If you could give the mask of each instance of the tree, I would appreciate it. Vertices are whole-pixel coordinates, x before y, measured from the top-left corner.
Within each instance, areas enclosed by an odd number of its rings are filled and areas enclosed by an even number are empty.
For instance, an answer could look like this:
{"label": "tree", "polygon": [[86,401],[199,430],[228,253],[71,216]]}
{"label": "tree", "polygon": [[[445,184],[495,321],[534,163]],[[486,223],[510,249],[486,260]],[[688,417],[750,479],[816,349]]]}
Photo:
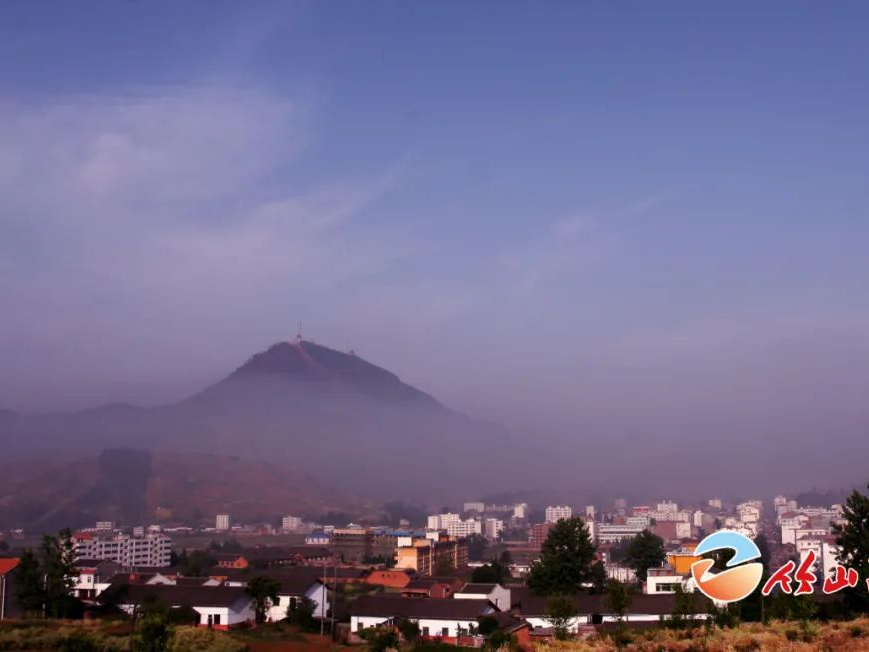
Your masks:
{"label": "tree", "polygon": [[43,535],[41,547],[41,568],[45,610],[46,615],[56,618],[66,618],[80,615],[82,609],[79,601],[73,597],[72,593],[77,575],[75,564],[75,553],[71,531],[67,528],[60,532],[58,537]]}
{"label": "tree", "polygon": [[591,593],[598,594],[604,593],[606,589],[607,579],[606,569],[602,561],[598,560],[590,567],[589,579],[591,583]]}
{"label": "tree", "polygon": [[574,517],[567,519],[560,519],[551,529],[541,549],[540,559],[532,566],[527,585],[538,595],[573,594],[577,591],[579,583],[589,578],[591,565],[595,556],[595,548],[591,540],[588,528],[581,517]]}
{"label": "tree", "polygon": [[[844,524],[833,524],[833,532],[836,536],[837,544],[839,548],[838,561],[843,565],[857,570],[861,578],[869,578],[869,496],[862,494],[855,489],[847,499],[843,508]],[[865,613],[869,604],[869,592],[865,581],[860,581],[855,588],[847,590],[845,594],[847,602],[852,609]]]}
{"label": "tree", "polygon": [[499,627],[498,620],[489,614],[478,619],[478,632],[481,636],[487,637],[494,633]]}
{"label": "tree", "polygon": [[488,543],[487,539],[481,535],[475,533],[467,537],[466,541],[468,548],[468,558],[472,561],[479,561],[483,560]]}
{"label": "tree", "polygon": [[313,601],[306,597],[294,604],[292,603],[288,606],[287,613],[287,618],[291,624],[296,626],[303,631],[314,631],[316,628],[315,620],[313,615],[315,610],[315,605]]}
{"label": "tree", "polygon": [[510,577],[509,571],[505,568],[496,560],[492,560],[491,562],[475,569],[472,573],[471,581],[475,583],[500,583],[505,579]]}
{"label": "tree", "polygon": [[205,551],[197,550],[188,553],[185,548],[179,558],[182,574],[189,577],[198,577],[205,576],[210,569],[215,566],[216,560]]}
{"label": "tree", "polygon": [[16,589],[18,602],[24,614],[37,614],[42,615],[45,602],[42,574],[39,562],[31,549],[25,549],[19,561],[17,568],[17,582]]}
{"label": "tree", "polygon": [[578,614],[577,606],[571,598],[561,595],[556,595],[549,598],[546,606],[544,620],[553,627],[555,639],[564,640],[568,638],[570,626],[573,620]]}
{"label": "tree", "polygon": [[169,648],[170,643],[172,639],[173,631],[169,626],[164,616],[152,615],[142,620],[136,633],[131,637],[130,644],[130,649],[134,652],[166,652]]}
{"label": "tree", "polygon": [[684,590],[681,584],[677,584],[675,588],[675,597],[673,609],[667,624],[674,629],[681,629],[693,627],[696,620],[695,618],[696,614],[695,601],[693,592]]}
{"label": "tree", "polygon": [[641,533],[632,539],[626,551],[625,560],[628,566],[632,568],[641,582],[646,581],[648,569],[660,566],[666,559],[663,539],[645,528]]}
{"label": "tree", "polygon": [[403,620],[399,627],[402,636],[406,642],[413,643],[417,640],[420,634],[420,628],[418,622],[411,620]]}
{"label": "tree", "polygon": [[604,603],[606,607],[619,623],[623,620],[632,601],[633,595],[631,588],[628,584],[615,580],[611,580],[607,582]]}
{"label": "tree", "polygon": [[502,567],[507,568],[511,566],[513,562],[511,553],[509,549],[504,549],[499,556],[498,561]]}
{"label": "tree", "polygon": [[272,578],[261,576],[255,576],[248,582],[247,591],[253,599],[255,619],[256,623],[261,624],[265,622],[267,610],[274,604],[278,602],[278,592],[280,589],[280,583]]}
{"label": "tree", "polygon": [[442,577],[451,575],[455,569],[454,568],[452,560],[448,557],[444,556],[437,559],[434,571],[434,575],[437,576]]}
{"label": "tree", "polygon": [[0,552],[4,553],[9,551],[9,546],[7,542],[6,541],[0,540]]}

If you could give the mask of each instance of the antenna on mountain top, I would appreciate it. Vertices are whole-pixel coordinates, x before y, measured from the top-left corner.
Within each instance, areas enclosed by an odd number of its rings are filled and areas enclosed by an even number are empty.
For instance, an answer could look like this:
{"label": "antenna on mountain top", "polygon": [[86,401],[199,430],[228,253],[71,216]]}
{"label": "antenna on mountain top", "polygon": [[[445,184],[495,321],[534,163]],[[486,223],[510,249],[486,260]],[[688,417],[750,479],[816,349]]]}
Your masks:
{"label": "antenna on mountain top", "polygon": [[302,342],[302,323],[300,319],[299,324],[298,332],[295,339],[295,343],[297,344],[301,344]]}

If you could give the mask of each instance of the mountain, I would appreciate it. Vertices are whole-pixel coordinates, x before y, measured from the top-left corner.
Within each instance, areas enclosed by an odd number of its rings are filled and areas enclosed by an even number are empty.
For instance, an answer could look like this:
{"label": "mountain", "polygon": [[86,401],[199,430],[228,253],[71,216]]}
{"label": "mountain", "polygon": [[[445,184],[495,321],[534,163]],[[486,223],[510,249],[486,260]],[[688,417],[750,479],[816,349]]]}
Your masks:
{"label": "mountain", "polygon": [[238,518],[254,520],[272,519],[281,514],[305,515],[345,510],[357,511],[366,507],[358,497],[353,498],[322,485],[312,476],[266,462],[233,457],[168,453],[126,449],[110,449],[93,456],[73,459],[46,458],[0,469],[0,528],[22,527],[52,531],[68,525],[72,527],[92,526],[96,520],[110,520],[125,524],[145,524],[167,521],[213,520],[216,513],[228,512]]}
{"label": "mountain", "polygon": [[357,356],[305,341],[278,343],[257,354],[221,380],[186,400],[152,409],[119,404],[67,414],[45,414],[0,421],[0,431],[11,459],[41,452],[94,454],[105,448],[127,447],[198,454],[241,455],[286,465],[315,477],[327,485],[385,499],[448,500],[509,487],[508,474],[520,471],[514,464],[516,445],[508,431],[494,424],[477,421],[444,406],[431,396],[401,381],[396,375]]}

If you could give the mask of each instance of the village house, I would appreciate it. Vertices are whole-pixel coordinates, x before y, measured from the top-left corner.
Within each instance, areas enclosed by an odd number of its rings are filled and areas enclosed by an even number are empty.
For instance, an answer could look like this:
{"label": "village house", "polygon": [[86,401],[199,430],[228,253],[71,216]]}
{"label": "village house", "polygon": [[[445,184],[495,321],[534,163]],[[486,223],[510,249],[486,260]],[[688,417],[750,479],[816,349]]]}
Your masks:
{"label": "village house", "polygon": [[459,599],[482,599],[490,601],[499,611],[508,611],[511,607],[511,594],[510,590],[496,583],[467,583],[459,592],[454,593],[454,598]]}
{"label": "village house", "polygon": [[478,626],[480,617],[495,613],[497,609],[488,600],[464,599],[437,600],[415,599],[377,595],[363,595],[350,605],[351,632],[357,633],[367,628],[395,624],[402,619],[415,621],[419,626],[422,638],[438,637],[445,639],[466,635]]}

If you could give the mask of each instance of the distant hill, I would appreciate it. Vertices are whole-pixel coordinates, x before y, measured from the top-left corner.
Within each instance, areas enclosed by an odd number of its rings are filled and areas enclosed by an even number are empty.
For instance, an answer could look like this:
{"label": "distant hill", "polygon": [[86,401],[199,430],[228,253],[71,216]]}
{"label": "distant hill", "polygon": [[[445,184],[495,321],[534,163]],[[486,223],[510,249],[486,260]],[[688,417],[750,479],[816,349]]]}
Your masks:
{"label": "distant hill", "polygon": [[305,515],[360,508],[364,504],[359,497],[352,498],[324,486],[311,476],[266,462],[208,454],[196,455],[112,448],[94,456],[76,459],[42,459],[0,469],[0,528],[18,527],[37,528],[52,531],[68,525],[72,527],[92,526],[96,520],[111,520],[126,524],[146,524],[169,521],[211,520],[216,513],[229,512],[236,517],[254,520],[270,519],[283,514]]}
{"label": "distant hill", "polygon": [[262,459],[308,473],[325,485],[386,499],[447,500],[510,488],[510,473],[519,471],[517,447],[509,433],[500,426],[471,419],[442,405],[433,397],[401,381],[398,376],[355,355],[305,341],[281,342],[255,355],[222,380],[180,403],[150,409],[121,404],[98,407],[72,414],[50,414],[0,419],[0,432],[11,460],[44,452],[81,455],[118,447],[142,448]]}

